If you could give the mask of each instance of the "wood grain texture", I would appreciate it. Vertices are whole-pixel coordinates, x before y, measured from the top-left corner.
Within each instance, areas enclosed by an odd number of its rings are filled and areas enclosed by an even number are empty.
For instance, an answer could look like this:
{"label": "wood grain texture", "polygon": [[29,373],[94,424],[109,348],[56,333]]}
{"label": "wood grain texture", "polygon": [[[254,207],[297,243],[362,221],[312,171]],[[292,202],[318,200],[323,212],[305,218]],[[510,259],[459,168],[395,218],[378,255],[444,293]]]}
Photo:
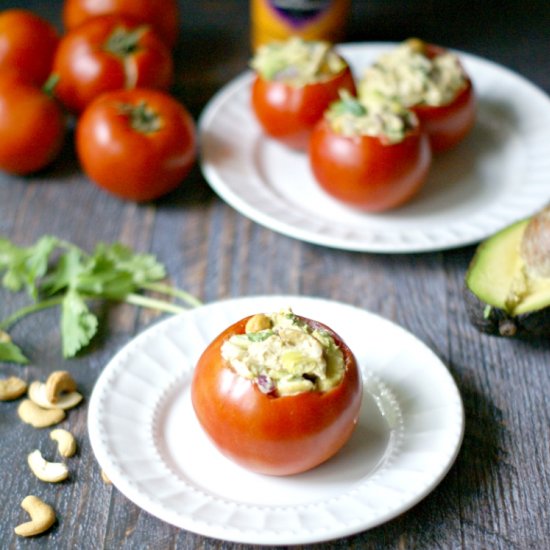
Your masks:
{"label": "wood grain texture", "polygon": [[[325,297],[362,307],[395,321],[428,345],[446,363],[462,394],[466,415],[466,434],[456,464],[433,493],[405,514],[382,526],[349,538],[306,547],[313,549],[540,549],[550,547],[550,415],[547,396],[550,385],[550,345],[548,341],[516,342],[482,336],[469,325],[461,296],[465,271],[474,247],[416,255],[375,255],[334,250],[299,242],[265,229],[238,214],[214,195],[196,167],[180,189],[151,205],[135,205],[112,198],[89,183],[81,173],[69,138],[62,157],[47,171],[26,179],[0,174],[0,234],[20,244],[29,244],[46,232],[66,238],[89,250],[99,241],[121,241],[141,251],[152,251],[167,267],[171,281],[207,302],[233,296],[282,293]],[[18,421],[15,403],[0,403],[0,544],[1,548],[247,550],[253,547],[209,539],[170,526],[139,509],[111,485],[104,485],[87,436],[86,403],[71,412],[62,425],[75,433],[79,446],[78,455],[68,460],[72,477],[59,485],[49,486],[31,477],[25,458],[35,447],[51,458],[56,450],[46,430],[36,430]],[[531,3],[528,11],[521,2],[475,2],[374,0],[354,3],[348,36],[352,40],[400,40],[414,35],[489,58],[522,73],[550,92],[550,74],[547,69],[549,5],[545,0]],[[213,93],[248,66],[248,2],[235,0],[181,1],[182,33],[176,52],[177,75],[176,92],[197,118]],[[58,315],[53,310],[40,313],[17,325],[11,333],[33,359],[29,367],[0,364],[0,376],[17,374],[29,380],[46,378],[48,373],[61,367],[70,371],[87,398],[102,369],[116,351],[159,317],[125,305],[101,308],[102,329],[90,348],[76,359],[62,361],[59,351]],[[19,502],[31,492],[55,506],[59,520],[49,534],[30,540],[17,539],[12,528],[26,519]],[[32,8],[60,26],[61,0],[2,2],[2,8],[14,6]],[[25,297],[0,290],[0,318],[24,304]]]}

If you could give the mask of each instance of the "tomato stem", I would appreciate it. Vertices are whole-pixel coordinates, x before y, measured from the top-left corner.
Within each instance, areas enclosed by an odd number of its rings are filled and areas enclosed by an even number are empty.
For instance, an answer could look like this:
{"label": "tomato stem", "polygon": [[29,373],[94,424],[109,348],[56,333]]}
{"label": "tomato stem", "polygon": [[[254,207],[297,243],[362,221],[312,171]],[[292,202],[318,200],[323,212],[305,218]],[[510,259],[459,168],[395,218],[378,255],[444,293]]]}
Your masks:
{"label": "tomato stem", "polygon": [[116,27],[110,35],[104,45],[104,50],[118,57],[123,58],[136,52],[139,48],[139,41],[148,28],[147,26],[142,25],[133,30],[128,30],[121,26]]}
{"label": "tomato stem", "polygon": [[157,112],[150,107],[144,100],[137,105],[133,105],[126,103],[120,105],[120,110],[121,114],[127,117],[132,128],[137,131],[143,133],[152,133],[158,131],[162,128],[162,119]]}
{"label": "tomato stem", "polygon": [[42,90],[46,95],[50,97],[54,97],[55,88],[60,80],[59,74],[53,73],[49,75],[46,81],[42,86]]}

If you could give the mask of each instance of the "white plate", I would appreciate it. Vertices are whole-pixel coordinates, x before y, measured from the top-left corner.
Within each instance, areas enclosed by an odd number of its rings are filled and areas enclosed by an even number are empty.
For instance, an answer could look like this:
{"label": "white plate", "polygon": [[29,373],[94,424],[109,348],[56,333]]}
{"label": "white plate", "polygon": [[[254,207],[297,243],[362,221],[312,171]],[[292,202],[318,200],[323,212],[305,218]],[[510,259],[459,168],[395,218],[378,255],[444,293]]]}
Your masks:
{"label": "white plate", "polygon": [[[463,435],[463,410],[460,395],[447,369],[425,345],[396,325],[363,310],[332,301],[304,297],[274,296],[235,299],[206,305],[157,324],[133,340],[113,358],[99,378],[90,400],[88,421],[91,444],[101,466],[118,489],[140,507],[168,523],[207,536],[244,543],[263,544],[294,544],[315,542],[346,536],[378,525],[403,512],[423,498],[441,481],[456,457]],[[246,471],[222,456],[212,445],[198,425],[190,401],[190,383],[195,362],[207,344],[228,325],[251,313],[276,311],[289,305],[297,313],[328,323],[354,350],[363,374],[365,393],[359,423],[350,441],[333,459],[306,473],[288,477],[263,476]]]}
{"label": "white plate", "polygon": [[[366,214],[344,206],[325,194],[314,181],[306,155],[288,150],[263,134],[249,107],[249,92],[252,75],[248,71],[223,88],[208,104],[199,121],[203,173],[210,185],[229,205],[256,222],[291,237],[326,246],[359,251],[403,253],[452,248],[480,241],[515,220],[530,215],[550,200],[550,100],[546,94],[524,78],[497,64],[462,52],[458,52],[473,81],[479,100],[477,124],[464,143],[435,159],[427,184],[416,199],[399,209],[382,214]],[[339,50],[348,59],[357,77],[376,58],[395,44],[376,43],[342,45]]]}

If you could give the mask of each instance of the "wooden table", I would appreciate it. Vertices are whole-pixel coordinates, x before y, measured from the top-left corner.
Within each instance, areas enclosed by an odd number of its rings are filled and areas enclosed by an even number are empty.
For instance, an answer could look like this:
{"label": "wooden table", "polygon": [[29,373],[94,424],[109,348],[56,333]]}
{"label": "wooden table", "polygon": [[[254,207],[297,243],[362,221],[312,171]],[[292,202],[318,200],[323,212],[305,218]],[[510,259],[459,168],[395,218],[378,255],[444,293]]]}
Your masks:
{"label": "wooden table", "polygon": [[[465,271],[475,248],[468,247],[434,253],[390,255],[341,251],[305,243],[270,231],[234,211],[211,191],[197,167],[179,190],[153,204],[140,205],[119,201],[95,187],[80,173],[70,138],[61,159],[49,170],[27,179],[0,174],[0,234],[24,246],[46,233],[69,239],[88,251],[99,241],[121,241],[137,250],[153,252],[167,267],[172,282],[208,303],[222,298],[277,293],[327,297],[370,310],[398,323],[432,348],[448,367],[461,392],[465,406],[466,432],[458,459],[442,483],[424,500],[393,521],[346,539],[312,546],[316,548],[542,548],[550,546],[550,447],[548,395],[550,384],[550,343],[501,340],[480,334],[469,325],[461,296]],[[24,460],[29,451],[44,447],[44,433],[21,423],[16,416],[17,403],[0,403],[0,539],[2,548],[127,548],[236,549],[248,546],[210,539],[170,526],[138,508],[115,488],[103,482],[87,436],[87,404],[72,411],[66,424],[78,437],[80,451],[71,463],[72,479],[58,487],[42,484],[30,475]],[[374,0],[354,3],[348,36],[350,40],[400,40],[414,35],[488,58],[510,67],[550,93],[548,62],[550,10],[546,1],[475,2]],[[197,118],[213,93],[246,68],[249,55],[247,1],[181,1],[181,37],[177,49],[177,93]],[[115,352],[158,318],[128,306],[113,306],[101,310],[101,332],[87,351],[75,359],[61,360],[57,313],[50,311],[31,316],[13,329],[12,335],[33,360],[29,366],[0,365],[1,375],[18,374],[29,380],[43,379],[53,370],[68,369],[87,398],[103,368]],[[26,517],[18,505],[24,496],[36,492],[54,504],[59,521],[49,534],[30,540],[17,539],[12,529]],[[34,9],[59,25],[61,0],[3,2],[2,8],[16,6]],[[1,290],[0,313],[2,318],[26,302],[26,297]]]}

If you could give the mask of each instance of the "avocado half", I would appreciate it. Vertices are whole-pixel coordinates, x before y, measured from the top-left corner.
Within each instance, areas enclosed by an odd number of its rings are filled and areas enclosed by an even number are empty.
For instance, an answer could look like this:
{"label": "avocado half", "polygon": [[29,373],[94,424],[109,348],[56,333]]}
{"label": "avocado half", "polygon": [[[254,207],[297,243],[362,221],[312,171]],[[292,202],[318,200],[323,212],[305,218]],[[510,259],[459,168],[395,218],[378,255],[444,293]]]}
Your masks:
{"label": "avocado half", "polygon": [[489,238],[480,244],[472,260],[465,278],[465,300],[467,312],[472,323],[482,332],[494,335],[510,337],[517,336],[541,336],[550,335],[550,206],[531,218],[514,223]]}

